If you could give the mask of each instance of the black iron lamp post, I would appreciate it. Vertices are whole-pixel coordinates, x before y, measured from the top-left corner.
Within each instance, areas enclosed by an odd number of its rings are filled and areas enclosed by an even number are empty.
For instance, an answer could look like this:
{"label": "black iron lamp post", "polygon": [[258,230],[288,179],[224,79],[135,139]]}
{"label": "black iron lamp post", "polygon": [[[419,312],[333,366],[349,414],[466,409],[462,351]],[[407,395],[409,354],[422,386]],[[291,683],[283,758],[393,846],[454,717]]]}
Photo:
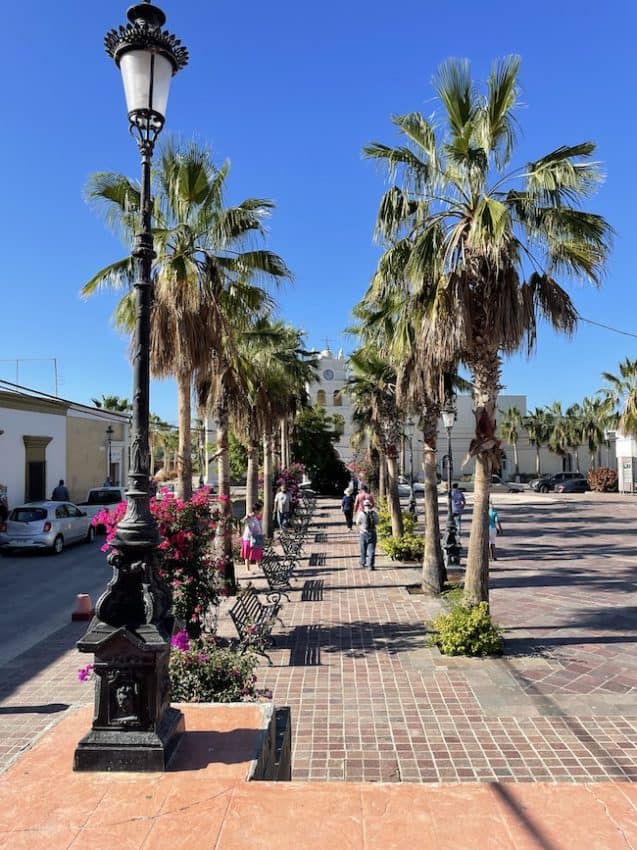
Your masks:
{"label": "black iron lamp post", "polygon": [[460,547],[458,543],[456,523],[453,516],[452,493],[453,460],[452,453],[451,434],[456,418],[456,399],[454,394],[448,394],[442,412],[443,424],[447,431],[448,438],[446,459],[447,469],[447,519],[445,532],[443,540],[443,550],[447,566],[460,564]]}
{"label": "black iron lamp post", "polygon": [[410,455],[409,474],[410,497],[408,507],[409,512],[415,520],[417,515],[415,492],[414,487],[413,460],[413,437],[415,424],[413,420],[409,419],[406,423],[406,426],[409,430],[408,438]]}
{"label": "black iron lamp post", "polygon": [[112,462],[112,439],[114,432],[114,430],[110,424],[106,430],[107,444],[107,460],[108,464],[107,469],[107,479],[110,481]]}
{"label": "black iron lamp post", "polygon": [[143,771],[164,770],[184,725],[181,713],[170,707],[168,665],[172,627],[167,590],[157,578],[159,533],[149,506],[149,416],[151,267],[154,254],[151,227],[151,162],[155,141],[163,126],[171,77],[188,62],[188,52],[173,35],[162,29],[166,19],[162,10],[147,1],[128,9],[128,24],[110,31],[105,38],[105,48],[122,72],[131,134],[135,136],[141,155],[141,183],[139,225],[132,252],[135,272],[135,325],[133,351],[133,380],[132,433],[127,508],[108,557],[114,575],[96,605],[96,612],[85,636],[78,643],[79,651],[94,653],[96,686],[95,710],[92,728],[75,749],[74,768],[78,770]]}

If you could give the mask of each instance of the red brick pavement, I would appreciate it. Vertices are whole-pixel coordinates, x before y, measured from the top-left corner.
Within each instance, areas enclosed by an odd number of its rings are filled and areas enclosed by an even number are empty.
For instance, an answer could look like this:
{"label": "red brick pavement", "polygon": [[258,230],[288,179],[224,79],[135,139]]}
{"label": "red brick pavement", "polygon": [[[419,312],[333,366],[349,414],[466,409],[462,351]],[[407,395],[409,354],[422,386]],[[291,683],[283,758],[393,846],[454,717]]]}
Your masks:
{"label": "red brick pavement", "polygon": [[[343,527],[335,502],[321,500],[294,591],[282,609],[284,628],[275,631],[279,646],[272,651],[274,666],[259,670],[260,684],[272,688],[276,704],[292,706],[294,779],[318,780],[442,782],[486,780],[582,782],[637,779],[637,729],[636,576],[637,533],[631,525],[635,502],[615,496],[533,497],[528,494],[496,498],[505,527],[498,561],[492,565],[492,607],[495,618],[505,627],[506,653],[502,659],[447,659],[426,645],[424,624],[441,609],[439,601],[407,593],[406,587],[418,582],[418,570],[380,560],[374,574],[357,568],[357,538]],[[25,748],[70,704],[91,701],[93,687],[77,683],[76,670],[87,661],[72,648],[84,625],[75,623],[0,670],[0,770]]]}

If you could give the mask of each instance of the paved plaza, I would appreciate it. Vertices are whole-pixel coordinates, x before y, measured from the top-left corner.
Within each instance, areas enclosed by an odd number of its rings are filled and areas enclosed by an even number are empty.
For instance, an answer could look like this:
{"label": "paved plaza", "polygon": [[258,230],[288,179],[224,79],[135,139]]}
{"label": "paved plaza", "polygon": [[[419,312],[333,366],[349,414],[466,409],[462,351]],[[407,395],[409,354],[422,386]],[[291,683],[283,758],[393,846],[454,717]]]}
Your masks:
{"label": "paved plaza", "polygon": [[[506,655],[496,659],[445,658],[426,644],[425,624],[442,609],[440,601],[410,592],[418,582],[420,570],[380,558],[374,573],[357,568],[357,535],[346,531],[335,500],[320,499],[290,601],[284,601],[272,666],[259,668],[259,684],[273,689],[275,703],[293,708],[293,780],[317,781],[445,783],[487,781],[588,783],[637,780],[637,533],[634,521],[636,501],[615,495],[537,496],[526,494],[495,497],[505,529],[491,577],[493,616],[505,629]],[[78,683],[75,671],[87,661],[73,647],[86,627],[81,623],[69,625],[0,669],[0,768],[5,768],[70,706],[91,702],[93,685]],[[257,570],[239,577],[264,587]]]}

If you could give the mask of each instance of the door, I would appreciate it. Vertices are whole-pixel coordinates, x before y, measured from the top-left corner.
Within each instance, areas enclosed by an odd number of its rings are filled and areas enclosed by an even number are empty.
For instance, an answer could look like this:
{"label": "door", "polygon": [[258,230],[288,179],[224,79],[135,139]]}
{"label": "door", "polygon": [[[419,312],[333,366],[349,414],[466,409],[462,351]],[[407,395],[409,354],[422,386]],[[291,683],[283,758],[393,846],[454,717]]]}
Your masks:
{"label": "door", "polygon": [[31,502],[45,500],[46,498],[45,488],[46,484],[46,465],[45,461],[29,461],[27,468],[27,488],[26,501]]}

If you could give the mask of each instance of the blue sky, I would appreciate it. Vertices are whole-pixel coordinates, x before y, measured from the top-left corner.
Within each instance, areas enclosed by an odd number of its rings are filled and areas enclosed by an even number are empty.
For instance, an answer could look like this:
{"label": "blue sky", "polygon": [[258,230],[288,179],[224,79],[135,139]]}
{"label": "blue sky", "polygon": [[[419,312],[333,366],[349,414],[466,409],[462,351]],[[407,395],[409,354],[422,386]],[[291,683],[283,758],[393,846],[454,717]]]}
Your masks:
{"label": "blue sky", "polygon": [[[635,224],[635,62],[632,54],[637,18],[634,3],[611,0],[602,6],[577,2],[466,2],[430,4],[408,0],[393,6],[371,0],[312,4],[275,0],[269,4],[220,0],[162,3],[169,27],[190,48],[191,64],[173,80],[165,132],[207,141],[218,160],[231,159],[230,203],[254,195],[276,200],[267,246],[283,256],[297,278],[279,294],[282,316],[306,330],[310,346],[352,347],[342,333],[350,320],[350,310],[365,290],[379,253],[372,241],[373,222],[384,185],[382,172],[361,157],[361,147],[371,141],[394,142],[390,114],[418,110],[429,113],[435,108],[430,81],[437,66],[449,56],[470,58],[475,78],[484,79],[494,58],[513,52],[523,56],[520,161],[534,159],[557,146],[593,139],[608,178],[590,207],[607,218],[618,233],[606,280],[602,289],[576,288],[574,297],[581,316],[637,334],[637,291],[631,246]],[[127,251],[83,202],[82,189],[92,171],[113,170],[138,176],[137,148],[128,134],[120,74],[102,49],[104,32],[125,21],[125,5],[64,0],[55,4],[29,0],[4,8],[5,47],[3,100],[1,233],[3,238],[0,377],[15,381],[18,357],[20,383],[53,392],[53,358],[57,359],[61,396],[84,402],[102,394],[132,394],[126,342],[109,324],[115,297],[106,293],[83,303],[77,292],[93,272]],[[527,395],[530,408],[560,399],[566,405],[599,388],[601,370],[613,371],[626,355],[635,356],[635,339],[583,324],[571,342],[543,327],[536,357],[513,357],[504,367],[506,390]],[[151,408],[171,422],[177,418],[173,383],[153,383]]]}

